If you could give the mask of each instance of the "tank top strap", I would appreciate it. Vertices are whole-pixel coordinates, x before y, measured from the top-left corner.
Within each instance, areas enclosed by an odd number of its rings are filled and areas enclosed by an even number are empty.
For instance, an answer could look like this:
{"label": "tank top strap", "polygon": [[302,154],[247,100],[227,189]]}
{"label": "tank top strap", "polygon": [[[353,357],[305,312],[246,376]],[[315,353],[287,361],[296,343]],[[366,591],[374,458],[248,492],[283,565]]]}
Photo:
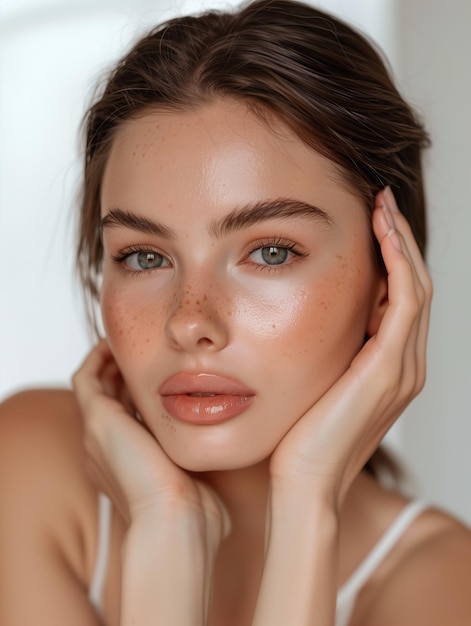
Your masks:
{"label": "tank top strap", "polygon": [[412,523],[428,506],[428,504],[418,499],[407,504],[388,529],[350,577],[339,590],[337,597],[337,619],[336,626],[346,626],[351,616],[358,593],[373,573],[379,566],[388,554],[401,538]]}
{"label": "tank top strap", "polygon": [[97,546],[94,571],[92,577],[88,595],[90,601],[99,615],[102,615],[103,609],[103,590],[106,579],[111,533],[112,511],[112,504],[110,499],[104,494],[100,492],[98,506],[98,529]]}

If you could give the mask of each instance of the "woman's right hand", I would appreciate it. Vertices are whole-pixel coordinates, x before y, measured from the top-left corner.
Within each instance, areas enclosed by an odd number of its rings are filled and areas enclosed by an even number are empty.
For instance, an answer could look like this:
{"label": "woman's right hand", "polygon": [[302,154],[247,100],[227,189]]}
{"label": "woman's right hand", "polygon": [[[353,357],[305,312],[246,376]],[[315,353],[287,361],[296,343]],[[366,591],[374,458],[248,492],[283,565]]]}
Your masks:
{"label": "woman's right hand", "polygon": [[220,541],[229,531],[229,519],[223,504],[215,492],[202,482],[195,480],[186,472],[172,462],[154,437],[138,419],[129,394],[106,340],[101,340],[90,352],[73,378],[74,389],[82,412],[84,425],[84,440],[90,474],[100,490],[109,495],[127,523],[131,523],[135,518],[152,510],[158,512],[176,510],[181,515],[200,516],[213,540]]}
{"label": "woman's right hand", "polygon": [[93,348],[73,378],[76,395],[83,414],[85,446],[92,477],[99,488],[110,496],[128,526],[122,557],[121,625],[126,626],[138,623],[143,626],[159,623],[170,623],[174,626],[203,625],[207,623],[211,593],[214,561],[221,542],[230,530],[229,516],[221,500],[211,488],[191,476],[173,463],[150,432],[135,418],[135,411],[120,372],[107,343],[103,340]]}

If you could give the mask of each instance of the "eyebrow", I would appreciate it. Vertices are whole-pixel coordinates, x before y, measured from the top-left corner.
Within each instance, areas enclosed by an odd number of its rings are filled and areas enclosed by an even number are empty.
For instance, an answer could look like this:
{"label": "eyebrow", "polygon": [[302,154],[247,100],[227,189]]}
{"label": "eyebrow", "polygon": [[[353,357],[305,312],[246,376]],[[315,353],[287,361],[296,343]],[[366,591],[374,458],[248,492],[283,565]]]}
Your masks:
{"label": "eyebrow", "polygon": [[329,228],[333,226],[334,222],[326,212],[322,209],[309,203],[290,198],[279,198],[275,200],[263,201],[234,210],[220,220],[213,221],[210,226],[210,230],[215,237],[221,237],[235,231],[246,229],[253,225],[274,219],[300,218],[320,221]]}
{"label": "eyebrow", "polygon": [[123,209],[117,208],[112,208],[100,221],[100,232],[102,233],[105,228],[120,227],[124,227],[147,234],[160,236],[166,239],[176,239],[176,233],[171,229],[159,222]]}
{"label": "eyebrow", "polygon": [[[209,232],[218,239],[236,231],[246,229],[253,225],[275,219],[301,218],[319,221],[329,228],[333,226],[334,222],[324,210],[309,203],[290,198],[279,198],[275,200],[262,201],[235,209],[221,219],[212,221],[209,226]],[[168,239],[175,239],[177,235],[175,231],[161,223],[140,215],[116,207],[110,210],[100,221],[100,233],[106,228],[119,227],[129,228],[146,234],[155,235]]]}

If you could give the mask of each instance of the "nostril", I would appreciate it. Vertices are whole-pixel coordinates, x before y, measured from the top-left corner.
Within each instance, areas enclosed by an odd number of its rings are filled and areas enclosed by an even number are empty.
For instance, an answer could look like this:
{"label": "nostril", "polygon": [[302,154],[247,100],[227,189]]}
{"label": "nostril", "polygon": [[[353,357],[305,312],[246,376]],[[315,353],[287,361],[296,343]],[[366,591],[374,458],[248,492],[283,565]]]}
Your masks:
{"label": "nostril", "polygon": [[213,343],[210,339],[205,337],[200,337],[202,338],[198,339],[197,344],[202,347],[208,346],[212,344]]}

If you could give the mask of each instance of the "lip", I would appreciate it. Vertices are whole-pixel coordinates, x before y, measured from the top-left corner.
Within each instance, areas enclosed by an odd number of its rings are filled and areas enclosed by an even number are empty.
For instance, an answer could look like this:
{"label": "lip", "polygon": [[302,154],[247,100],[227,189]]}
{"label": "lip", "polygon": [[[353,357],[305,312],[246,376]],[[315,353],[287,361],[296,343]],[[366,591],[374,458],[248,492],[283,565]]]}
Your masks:
{"label": "lip", "polygon": [[209,373],[192,373],[182,372],[168,378],[159,389],[162,404],[164,408],[171,416],[180,421],[193,424],[217,424],[233,418],[247,410],[254,400],[255,392],[237,380]]}

